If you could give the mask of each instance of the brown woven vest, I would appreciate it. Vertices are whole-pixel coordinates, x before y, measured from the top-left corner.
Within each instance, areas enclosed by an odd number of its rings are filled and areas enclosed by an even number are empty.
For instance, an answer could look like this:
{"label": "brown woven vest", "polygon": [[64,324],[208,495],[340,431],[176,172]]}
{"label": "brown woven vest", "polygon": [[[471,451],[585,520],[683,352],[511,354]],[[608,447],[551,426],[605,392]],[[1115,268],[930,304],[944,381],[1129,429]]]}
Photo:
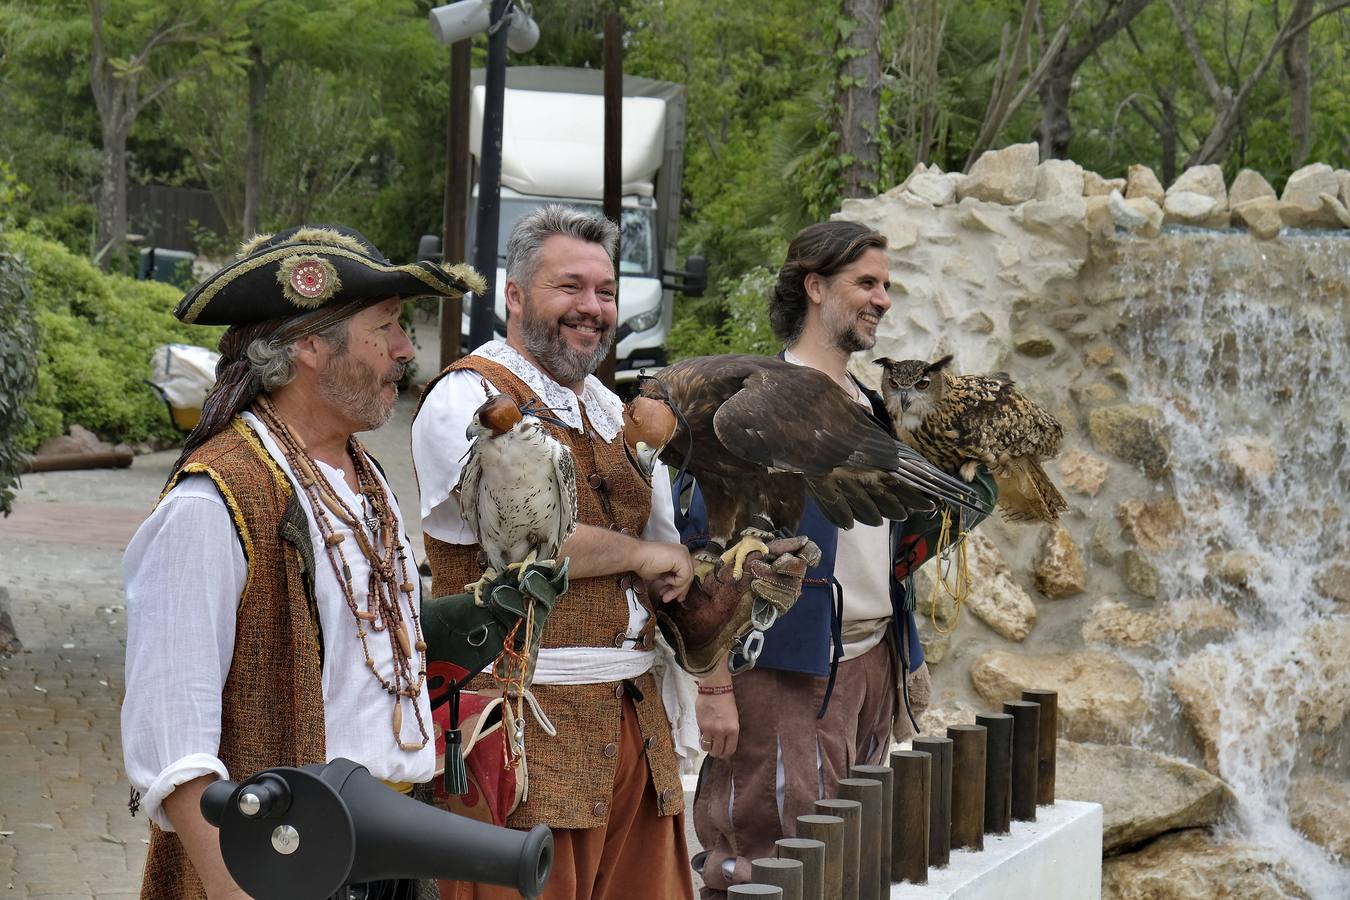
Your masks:
{"label": "brown woven vest", "polygon": [[[169,488],[186,474],[204,473],[213,480],[230,510],[244,550],[249,572],[238,607],[235,646],[229,674],[223,689],[219,756],[233,780],[242,780],[263,769],[278,766],[298,766],[325,762],[326,737],[322,688],[322,639],[313,592],[313,560],[308,521],[286,478],[246,423],[236,417],[229,427],[203,444],[172,478]],[[157,900],[200,900],[207,895],[176,834],[153,825],[140,896]]]}
{"label": "brown woven vest", "polygon": [[[527,713],[526,750],[530,794],[507,822],[511,827],[524,828],[542,823],[555,828],[592,828],[607,822],[615,774],[624,689],[621,682],[580,685],[535,685],[533,691],[558,732],[550,738]],[[584,433],[547,424],[551,434],[572,449],[576,468],[579,523],[639,535],[650,516],[652,488],[629,461],[620,438],[604,443],[586,420]],[[628,618],[627,588],[632,586],[648,613],[652,612],[643,581],[632,574],[573,580],[549,617],[542,636],[542,647],[616,647],[626,633]],[[661,815],[672,815],[684,809],[683,793],[669,724],[655,679],[650,672],[635,681],[642,700],[635,699],[641,732]],[[432,572],[434,596],[458,593],[479,578],[485,565],[477,545],[452,545],[424,535],[425,548]],[[424,388],[423,399],[448,372],[470,369],[519,404],[537,399],[531,389],[504,366],[480,357],[466,357],[452,364]],[[654,619],[648,619],[640,648],[649,650],[654,639]]]}

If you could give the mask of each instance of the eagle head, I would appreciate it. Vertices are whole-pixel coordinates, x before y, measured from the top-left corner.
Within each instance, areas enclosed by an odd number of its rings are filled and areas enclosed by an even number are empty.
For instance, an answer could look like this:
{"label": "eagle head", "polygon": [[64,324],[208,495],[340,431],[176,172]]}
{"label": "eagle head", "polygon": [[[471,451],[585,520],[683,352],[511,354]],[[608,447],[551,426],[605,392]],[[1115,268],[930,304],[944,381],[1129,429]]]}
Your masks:
{"label": "eagle head", "polygon": [[650,478],[658,455],[674,435],[677,425],[677,417],[668,402],[646,396],[638,396],[625,405],[623,417],[623,435],[626,449],[644,476]]}
{"label": "eagle head", "polygon": [[508,432],[523,419],[523,414],[517,404],[504,394],[497,394],[485,400],[475,412],[466,431],[466,438],[471,441],[482,435],[498,437]]}

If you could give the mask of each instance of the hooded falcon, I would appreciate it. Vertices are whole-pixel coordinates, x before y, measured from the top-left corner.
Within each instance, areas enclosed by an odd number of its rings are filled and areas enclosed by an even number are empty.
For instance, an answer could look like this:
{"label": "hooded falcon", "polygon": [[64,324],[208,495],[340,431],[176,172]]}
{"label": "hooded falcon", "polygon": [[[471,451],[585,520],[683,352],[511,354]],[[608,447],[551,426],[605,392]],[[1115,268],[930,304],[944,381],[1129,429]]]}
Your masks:
{"label": "hooded falcon", "polygon": [[986,464],[999,487],[999,505],[1009,520],[1056,521],[1068,504],[1040,466],[1040,461],[1058,455],[1063,429],[1056,419],[1017,390],[1007,373],[988,375],[954,375],[945,371],[954,357],[948,354],[935,361],[876,359],[885,371],[881,391],[898,436],[942,469],[972,480],[977,463]]}
{"label": "hooded falcon", "polygon": [[499,394],[487,399],[476,411],[465,434],[472,441],[456,492],[464,519],[487,557],[488,567],[481,582],[465,587],[477,594],[487,583],[510,569],[556,560],[562,545],[576,527],[577,501],[574,462],[569,448],[548,434],[540,420],[545,410],[519,407],[507,396]]}
{"label": "hooded falcon", "polygon": [[[646,398],[667,402],[678,418],[677,426],[644,433],[633,445],[640,452],[654,447],[667,465],[687,470],[696,478],[707,505],[710,547],[727,548],[735,535],[743,539],[726,553],[737,578],[745,557],[776,533],[794,533],[804,511],[807,492],[834,526],[849,529],[855,520],[871,525],[937,509],[939,503],[954,503],[983,513],[969,487],[941,471],[890,434],[826,374],[772,357],[728,355],[692,358],[665,368],[645,383],[629,418],[640,423],[655,418],[637,407]],[[700,552],[700,566],[713,566],[717,554]]]}

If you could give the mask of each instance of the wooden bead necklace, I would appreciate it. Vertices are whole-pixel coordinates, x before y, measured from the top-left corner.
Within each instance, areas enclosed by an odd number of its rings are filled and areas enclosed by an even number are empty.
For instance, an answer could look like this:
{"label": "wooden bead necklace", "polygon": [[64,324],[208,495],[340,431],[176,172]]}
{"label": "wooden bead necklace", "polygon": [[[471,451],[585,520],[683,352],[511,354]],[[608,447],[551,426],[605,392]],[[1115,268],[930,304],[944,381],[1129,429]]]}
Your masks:
{"label": "wooden bead necklace", "polygon": [[[356,630],[366,664],[383,689],[394,698],[392,728],[397,745],[406,752],[417,752],[431,740],[417,700],[426,681],[426,646],[421,629],[419,613],[413,601],[414,586],[409,578],[406,555],[397,537],[400,529],[391,502],[362,445],[353,437],[348,440],[348,450],[356,471],[359,490],[370,503],[379,532],[367,535],[367,521],[352,510],[318,469],[301,438],[278,415],[269,398],[262,394],[255,402],[254,411],[272,433],[308,497],[329,560],[356,623]],[[365,609],[359,607],[352,583],[351,571],[342,548],[346,535],[337,531],[329,514],[348,527],[370,570]],[[367,643],[366,623],[375,632],[388,631],[393,661],[392,677],[388,679],[376,668]],[[404,696],[412,701],[422,741],[405,743],[401,738]],[[406,595],[412,633],[411,637],[398,594]],[[411,661],[414,646],[419,654],[419,668],[414,678]]]}

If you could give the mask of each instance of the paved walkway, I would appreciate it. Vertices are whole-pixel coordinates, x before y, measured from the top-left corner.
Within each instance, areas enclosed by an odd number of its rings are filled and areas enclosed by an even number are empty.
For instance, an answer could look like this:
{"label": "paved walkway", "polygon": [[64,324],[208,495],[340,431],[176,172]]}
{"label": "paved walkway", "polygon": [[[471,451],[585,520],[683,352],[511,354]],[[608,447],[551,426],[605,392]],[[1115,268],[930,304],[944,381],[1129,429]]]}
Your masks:
{"label": "paved walkway", "polygon": [[[138,456],[130,469],[43,473],[25,476],[13,516],[0,520],[0,586],[8,589],[23,652],[0,660],[0,891],[0,898],[130,898],[138,895],[148,833],[146,818],[127,814],[129,785],[122,771],[119,714],[124,688],[125,616],[120,557],[134,531],[153,506],[177,452]],[[415,546],[421,545],[416,492],[407,439],[413,404],[405,397],[389,426],[366,437],[402,503]]]}

